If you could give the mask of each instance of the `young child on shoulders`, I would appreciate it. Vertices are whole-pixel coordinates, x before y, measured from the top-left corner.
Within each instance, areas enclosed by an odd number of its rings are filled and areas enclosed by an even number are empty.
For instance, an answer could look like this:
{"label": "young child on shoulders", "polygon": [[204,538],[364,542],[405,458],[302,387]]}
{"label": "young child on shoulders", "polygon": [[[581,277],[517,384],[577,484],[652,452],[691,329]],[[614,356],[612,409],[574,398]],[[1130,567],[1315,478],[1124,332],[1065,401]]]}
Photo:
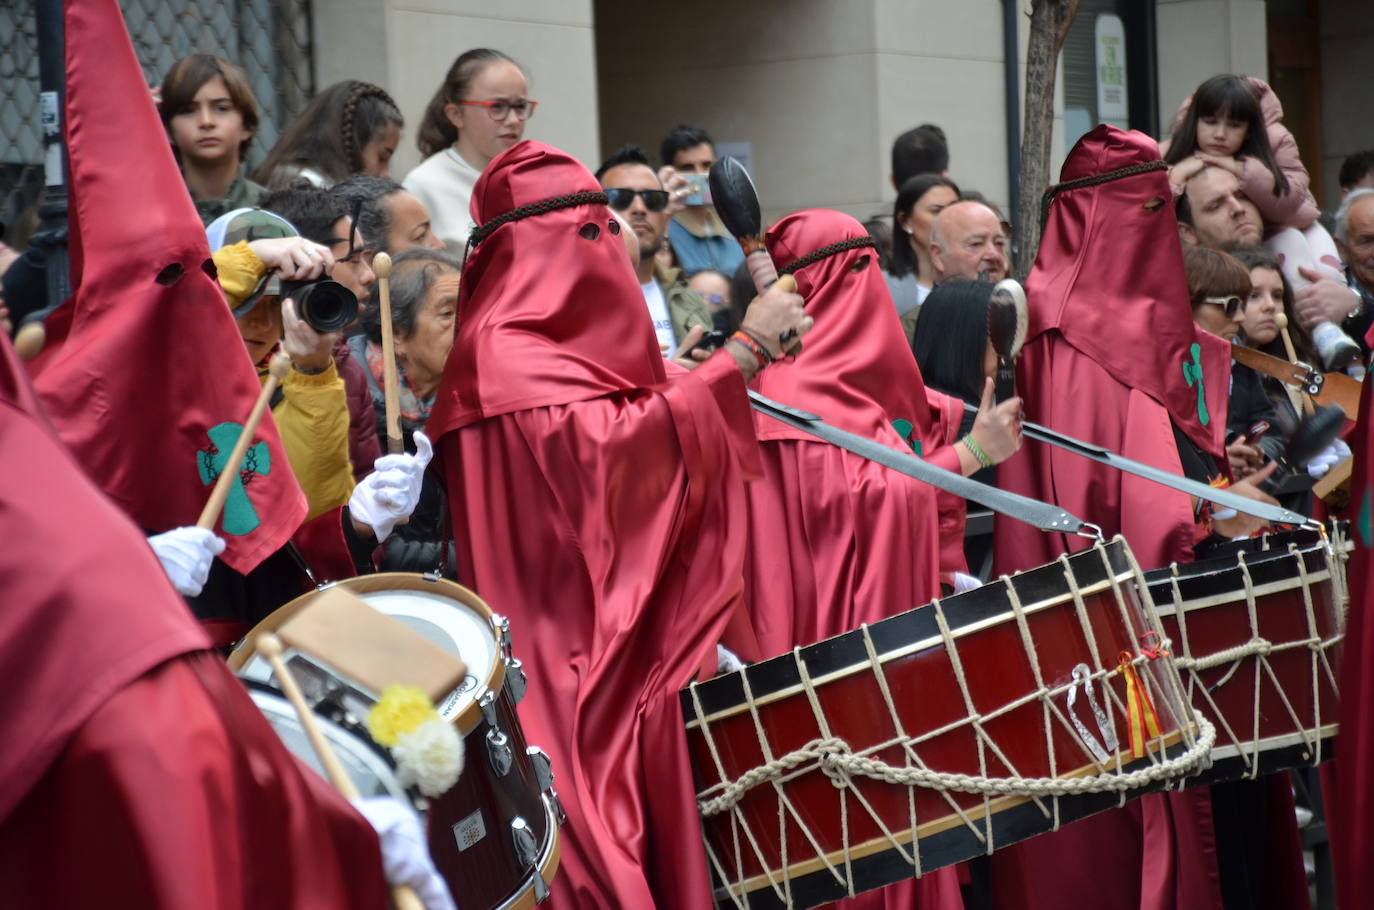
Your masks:
{"label": "young child on shoulders", "polygon": [[[1224,73],[1206,80],[1179,108],[1170,139],[1161,146],[1165,162],[1170,164],[1170,183],[1177,189],[1208,165],[1224,168],[1238,177],[1244,195],[1255,205],[1264,221],[1264,245],[1277,255],[1284,274],[1295,289],[1324,277],[1344,282],[1339,254],[1329,233],[1319,223],[1320,210],[1310,190],[1310,177],[1301,160],[1295,139],[1282,123],[1283,109],[1272,89],[1260,79]],[[1330,369],[1340,368],[1359,355],[1359,347],[1333,323],[1323,322],[1310,327],[1313,339]]]}

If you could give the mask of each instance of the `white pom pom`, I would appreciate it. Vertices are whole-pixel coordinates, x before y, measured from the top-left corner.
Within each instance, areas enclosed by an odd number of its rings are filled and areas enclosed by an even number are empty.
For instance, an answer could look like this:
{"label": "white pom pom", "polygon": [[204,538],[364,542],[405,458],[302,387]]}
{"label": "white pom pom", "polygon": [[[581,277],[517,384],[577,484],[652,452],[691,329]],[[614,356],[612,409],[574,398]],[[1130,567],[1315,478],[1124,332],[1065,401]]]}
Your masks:
{"label": "white pom pom", "polygon": [[464,744],[455,727],[447,722],[436,719],[425,722],[409,732],[401,734],[391,752],[397,762],[399,780],[406,786],[416,785],[426,797],[437,798],[451,788],[460,776],[464,759]]}

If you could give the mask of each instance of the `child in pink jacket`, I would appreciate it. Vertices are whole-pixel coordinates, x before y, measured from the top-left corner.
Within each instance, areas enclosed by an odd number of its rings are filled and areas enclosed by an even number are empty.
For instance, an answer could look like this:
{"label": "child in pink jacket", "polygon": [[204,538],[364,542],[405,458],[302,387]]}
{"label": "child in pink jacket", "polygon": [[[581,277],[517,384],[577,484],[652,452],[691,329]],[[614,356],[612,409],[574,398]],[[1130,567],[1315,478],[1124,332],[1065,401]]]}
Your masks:
{"label": "child in pink jacket", "polygon": [[[1344,282],[1339,255],[1328,232],[1318,223],[1319,209],[1310,189],[1310,178],[1301,161],[1295,139],[1281,123],[1283,112],[1280,102],[1266,83],[1253,77],[1224,74],[1208,79],[1180,106],[1170,139],[1162,146],[1165,161],[1171,165],[1170,182],[1181,188],[1191,176],[1210,164],[1229,170],[1239,178],[1245,196],[1256,206],[1265,223],[1265,246],[1278,255],[1285,276],[1296,290],[1323,276]],[[1330,322],[1312,326],[1312,336],[1329,369],[1341,368],[1359,353],[1359,347]]]}

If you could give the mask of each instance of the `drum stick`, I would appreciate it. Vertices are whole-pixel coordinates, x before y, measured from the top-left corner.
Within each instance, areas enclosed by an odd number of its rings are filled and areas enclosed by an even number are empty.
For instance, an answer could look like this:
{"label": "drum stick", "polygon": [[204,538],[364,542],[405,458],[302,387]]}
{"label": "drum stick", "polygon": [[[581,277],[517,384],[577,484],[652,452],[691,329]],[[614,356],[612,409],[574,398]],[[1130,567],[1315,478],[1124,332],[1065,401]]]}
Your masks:
{"label": "drum stick", "polygon": [[[1286,313],[1280,312],[1275,315],[1275,322],[1279,329],[1289,361],[1296,364],[1298,361],[1294,345],[1288,330],[1288,321]],[[1309,416],[1314,413],[1315,407],[1310,397],[1304,393],[1299,392],[1303,411]],[[1294,393],[1289,389],[1290,399]],[[1295,408],[1298,402],[1294,402]]]}
{"label": "drum stick", "polygon": [[[323,768],[329,781],[344,798],[353,801],[360,799],[360,793],[321,731],[317,721],[284,661],[282,641],[273,633],[265,632],[256,639],[257,652],[267,659],[284,693],[296,711],[302,727]],[[413,889],[405,885],[391,887],[392,902],[397,910],[424,910],[424,906]]]}
{"label": "drum stick", "polygon": [[196,524],[200,528],[213,529],[218,520],[234,480],[274,392],[291,367],[291,360],[284,352],[274,355],[269,365],[269,375],[229,456],[217,479],[210,496]]}
{"label": "drum stick", "polygon": [[395,355],[389,283],[392,266],[390,256],[383,251],[374,256],[372,268],[377,279],[383,355],[383,377],[388,453],[399,454],[405,452],[399,422],[398,379]]}

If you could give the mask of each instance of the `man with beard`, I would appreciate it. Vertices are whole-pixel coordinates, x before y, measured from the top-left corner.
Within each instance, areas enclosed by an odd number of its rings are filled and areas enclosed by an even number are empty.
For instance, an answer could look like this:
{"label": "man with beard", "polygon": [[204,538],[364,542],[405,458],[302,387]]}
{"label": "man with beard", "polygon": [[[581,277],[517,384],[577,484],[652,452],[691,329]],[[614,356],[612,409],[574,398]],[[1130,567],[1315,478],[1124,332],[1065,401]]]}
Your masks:
{"label": "man with beard", "polygon": [[603,163],[596,176],[609,198],[611,208],[620,213],[631,226],[639,240],[639,262],[636,270],[661,348],[669,354],[681,345],[691,328],[700,325],[706,332],[712,328],[712,321],[709,309],[701,297],[686,286],[678,269],[668,270],[657,263],[656,255],[662,247],[667,232],[669,195],[651,166],[646,151],[641,147],[627,144]]}

